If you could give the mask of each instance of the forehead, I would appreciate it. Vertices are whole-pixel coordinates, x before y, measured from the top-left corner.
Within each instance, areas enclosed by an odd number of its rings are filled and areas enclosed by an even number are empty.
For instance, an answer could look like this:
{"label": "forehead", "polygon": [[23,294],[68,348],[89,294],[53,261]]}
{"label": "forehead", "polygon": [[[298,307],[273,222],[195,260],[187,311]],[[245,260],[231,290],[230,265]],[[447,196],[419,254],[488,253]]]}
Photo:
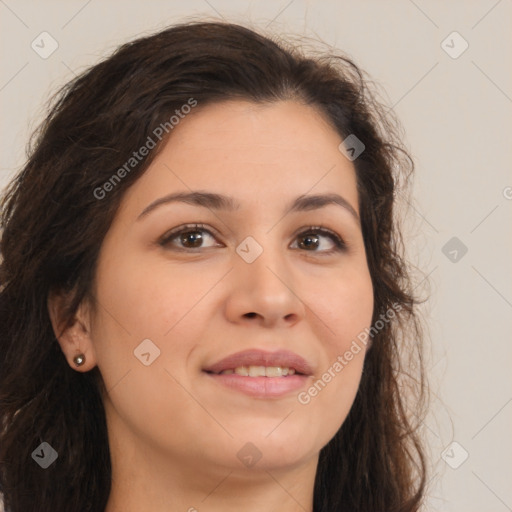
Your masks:
{"label": "forehead", "polygon": [[236,197],[243,206],[263,201],[281,204],[287,202],[285,196],[295,197],[310,193],[336,192],[342,194],[358,211],[355,171],[352,163],[339,151],[338,147],[342,139],[320,112],[313,108],[294,101],[284,101],[262,104],[236,100],[204,106],[199,105],[175,126],[165,146],[135,185],[138,194],[128,194],[127,201],[136,201],[138,207],[144,207],[143,203],[154,199],[159,195],[178,190],[186,192],[192,189],[206,189]]}
{"label": "forehead", "polygon": [[337,134],[316,108],[294,101],[278,101],[270,103],[256,103],[240,100],[231,100],[203,106],[199,105],[190,115],[184,117],[174,137],[177,142],[186,143],[193,140],[197,143],[199,138],[206,137],[202,144],[211,142],[211,146],[215,146],[216,139],[226,143],[225,136],[229,135],[230,141],[234,144],[251,143],[246,137],[256,137],[260,143],[266,142],[273,146],[278,144],[282,147],[297,147],[305,138],[314,144],[326,142],[325,137],[336,138]]}
{"label": "forehead", "polygon": [[175,155],[176,160],[186,156],[186,150],[192,148],[198,152],[195,156],[203,158],[207,155],[221,155],[229,161],[247,161],[255,164],[272,162],[277,163],[280,157],[299,162],[307,154],[310,160],[316,160],[320,163],[330,156],[338,155],[339,134],[334,130],[323,115],[315,108],[292,101],[282,101],[273,103],[257,104],[245,101],[228,101],[207,106],[196,111],[181,121],[180,125],[169,141],[168,147]]}

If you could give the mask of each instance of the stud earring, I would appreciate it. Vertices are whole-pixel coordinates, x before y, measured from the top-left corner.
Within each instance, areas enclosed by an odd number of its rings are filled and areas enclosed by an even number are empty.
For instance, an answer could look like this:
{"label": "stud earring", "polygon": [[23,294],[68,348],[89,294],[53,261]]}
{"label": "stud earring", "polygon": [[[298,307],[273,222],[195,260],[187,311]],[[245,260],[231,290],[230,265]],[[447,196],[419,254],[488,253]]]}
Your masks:
{"label": "stud earring", "polygon": [[84,364],[85,360],[85,355],[83,354],[77,354],[73,359],[74,362],[77,367],[78,367]]}

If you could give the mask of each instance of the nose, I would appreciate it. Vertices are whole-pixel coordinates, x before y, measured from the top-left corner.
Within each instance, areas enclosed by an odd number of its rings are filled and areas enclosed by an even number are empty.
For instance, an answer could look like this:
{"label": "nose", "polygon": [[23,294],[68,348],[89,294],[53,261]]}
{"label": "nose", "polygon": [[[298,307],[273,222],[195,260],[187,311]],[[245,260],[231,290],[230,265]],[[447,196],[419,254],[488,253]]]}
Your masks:
{"label": "nose", "polygon": [[294,280],[293,271],[286,262],[282,249],[273,249],[265,246],[263,252],[253,261],[249,263],[240,256],[235,254],[234,270],[230,274],[230,287],[225,311],[230,322],[252,324],[257,323],[264,327],[290,327],[304,318],[306,309],[305,304],[295,289],[297,284]]}

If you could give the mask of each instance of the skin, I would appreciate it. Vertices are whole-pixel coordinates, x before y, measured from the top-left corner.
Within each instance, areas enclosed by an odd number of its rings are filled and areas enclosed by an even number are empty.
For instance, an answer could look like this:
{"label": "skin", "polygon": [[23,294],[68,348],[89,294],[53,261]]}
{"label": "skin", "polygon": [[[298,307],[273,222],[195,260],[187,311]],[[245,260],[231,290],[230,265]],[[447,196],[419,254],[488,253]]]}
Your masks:
{"label": "skin", "polygon": [[[353,403],[361,375],[366,350],[362,350],[307,404],[299,403],[297,390],[276,400],[251,397],[212,382],[202,369],[232,353],[251,348],[267,350],[288,349],[304,357],[315,371],[302,391],[318,380],[366,327],[370,327],[373,308],[373,293],[359,221],[347,209],[333,204],[314,210],[286,214],[285,207],[298,196],[335,192],[344,198],[359,213],[354,165],[337,149],[342,138],[316,109],[291,101],[261,105],[236,100],[196,109],[175,127],[167,143],[145,173],[127,191],[100,251],[94,286],[95,304],[82,303],[73,325],[57,337],[71,367],[83,373],[98,365],[108,391],[104,398],[113,468],[112,489],[106,511],[280,511],[312,510],[314,481],[320,452],[342,425]],[[217,210],[177,202],[161,205],[140,219],[136,218],[152,202],[172,192],[209,191],[231,196],[241,204],[237,211]],[[157,242],[172,229],[190,223],[203,223],[212,235],[202,231],[202,247],[187,250],[178,236],[164,247]],[[323,254],[336,246],[327,235],[318,235],[319,246],[304,247],[304,235],[312,225],[322,225],[344,238],[348,250]],[[235,249],[249,235],[264,249],[254,262],[246,263]],[[151,339],[161,354],[147,367],[133,353],[143,339]],[[262,456],[252,467],[244,465],[236,454],[250,441]],[[54,328],[58,333],[60,299],[52,298],[48,304]],[[71,360],[79,352],[85,353],[86,363],[77,369]]]}

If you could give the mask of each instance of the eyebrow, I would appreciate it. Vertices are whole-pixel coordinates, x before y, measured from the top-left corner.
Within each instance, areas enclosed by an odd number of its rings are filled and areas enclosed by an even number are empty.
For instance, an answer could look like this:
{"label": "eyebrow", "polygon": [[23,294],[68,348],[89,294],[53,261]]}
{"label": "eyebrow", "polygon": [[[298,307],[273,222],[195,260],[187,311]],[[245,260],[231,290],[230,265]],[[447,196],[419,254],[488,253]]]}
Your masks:
{"label": "eyebrow", "polygon": [[[150,212],[163,205],[175,202],[180,202],[214,210],[220,210],[235,211],[239,209],[240,205],[234,198],[220,194],[204,191],[194,191],[185,193],[173,193],[160,198],[154,201],[145,208],[138,216],[137,221],[151,213]],[[329,194],[304,195],[297,197],[284,211],[288,213],[315,210],[331,205],[337,205],[347,210],[359,223],[359,216],[351,204],[344,198],[338,194],[328,193]]]}

